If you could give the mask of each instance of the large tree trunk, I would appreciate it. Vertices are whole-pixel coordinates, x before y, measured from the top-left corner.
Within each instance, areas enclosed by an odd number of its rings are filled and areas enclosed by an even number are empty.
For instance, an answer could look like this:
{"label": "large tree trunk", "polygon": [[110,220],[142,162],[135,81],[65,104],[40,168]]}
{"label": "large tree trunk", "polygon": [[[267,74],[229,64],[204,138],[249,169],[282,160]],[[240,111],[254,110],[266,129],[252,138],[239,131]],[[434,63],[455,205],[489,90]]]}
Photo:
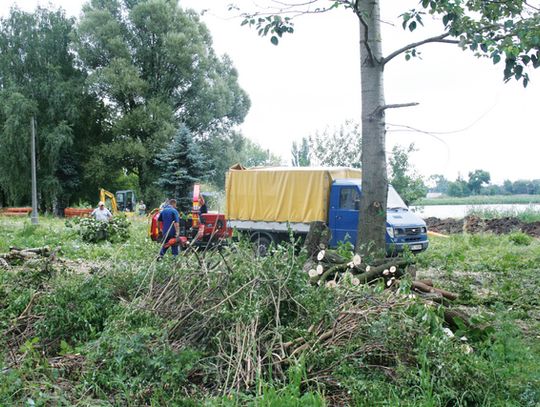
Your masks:
{"label": "large tree trunk", "polygon": [[385,142],[385,129],[383,71],[380,25],[380,11],[379,0],[359,0],[356,11],[359,18],[360,34],[361,78],[362,102],[362,192],[356,252],[369,253],[385,248],[387,191],[388,185],[386,165]]}

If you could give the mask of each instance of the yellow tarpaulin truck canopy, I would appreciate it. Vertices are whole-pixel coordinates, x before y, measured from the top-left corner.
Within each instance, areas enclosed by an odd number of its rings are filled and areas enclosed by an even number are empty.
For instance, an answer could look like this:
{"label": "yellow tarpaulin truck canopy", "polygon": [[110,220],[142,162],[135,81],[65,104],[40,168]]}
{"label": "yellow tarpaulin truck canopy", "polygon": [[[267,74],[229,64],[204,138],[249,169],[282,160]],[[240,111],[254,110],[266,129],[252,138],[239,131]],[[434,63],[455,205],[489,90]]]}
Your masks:
{"label": "yellow tarpaulin truck canopy", "polygon": [[361,170],[349,168],[274,167],[246,169],[240,166],[230,168],[226,178],[226,217],[230,220],[280,222],[298,222],[327,221],[327,217],[331,184],[335,179],[361,178]]}

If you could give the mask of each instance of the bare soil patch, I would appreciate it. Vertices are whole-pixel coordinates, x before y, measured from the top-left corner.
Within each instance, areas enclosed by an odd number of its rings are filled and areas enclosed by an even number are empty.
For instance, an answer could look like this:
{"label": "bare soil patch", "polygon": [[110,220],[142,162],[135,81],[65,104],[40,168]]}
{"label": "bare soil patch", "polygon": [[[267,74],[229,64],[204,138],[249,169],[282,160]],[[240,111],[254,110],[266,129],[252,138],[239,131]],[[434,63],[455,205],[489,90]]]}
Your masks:
{"label": "bare soil patch", "polygon": [[540,222],[526,223],[515,217],[508,217],[493,219],[482,219],[476,216],[468,216],[462,219],[447,218],[443,219],[432,217],[425,219],[428,229],[437,233],[450,234],[460,233],[464,232],[469,233],[484,233],[505,234],[520,231],[536,238],[540,237]]}

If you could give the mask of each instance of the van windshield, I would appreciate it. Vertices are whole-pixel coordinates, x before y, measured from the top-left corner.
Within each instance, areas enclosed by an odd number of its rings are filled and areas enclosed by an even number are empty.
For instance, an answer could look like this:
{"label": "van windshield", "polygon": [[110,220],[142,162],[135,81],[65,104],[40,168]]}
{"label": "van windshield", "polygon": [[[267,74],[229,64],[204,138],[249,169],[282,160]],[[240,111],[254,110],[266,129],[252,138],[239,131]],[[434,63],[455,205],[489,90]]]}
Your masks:
{"label": "van windshield", "polygon": [[387,208],[390,209],[404,209],[408,210],[408,207],[399,195],[391,185],[390,184],[388,189],[387,204]]}

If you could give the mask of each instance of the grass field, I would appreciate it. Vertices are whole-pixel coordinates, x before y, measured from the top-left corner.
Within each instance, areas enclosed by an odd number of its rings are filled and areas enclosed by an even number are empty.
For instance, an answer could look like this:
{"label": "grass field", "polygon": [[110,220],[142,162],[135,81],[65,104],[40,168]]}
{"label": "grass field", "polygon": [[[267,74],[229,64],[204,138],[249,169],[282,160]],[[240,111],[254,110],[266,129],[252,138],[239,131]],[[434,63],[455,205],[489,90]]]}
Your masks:
{"label": "grass field", "polygon": [[438,198],[422,199],[414,203],[416,206],[440,205],[471,205],[494,204],[540,204],[540,195],[496,195],[492,196],[488,195],[477,195],[479,196],[459,197],[444,197]]}
{"label": "grass field", "polygon": [[[428,251],[417,256],[418,278],[431,278],[437,286],[459,293],[458,308],[470,314],[477,328],[461,328],[450,337],[438,310],[408,296],[406,281],[401,293],[393,294],[379,284],[342,290],[311,286],[303,269],[304,255],[284,246],[266,258],[254,259],[249,247],[241,242],[218,253],[204,253],[156,262],[157,246],[146,237],[146,223],[136,219],[131,227],[131,236],[125,243],[83,243],[73,229],[66,228],[62,220],[42,218],[39,226],[31,226],[28,219],[0,218],[0,254],[11,247],[61,246],[59,262],[30,261],[0,272],[0,406],[23,405],[48,406],[200,406],[314,406],[337,405],[374,406],[539,406],[540,397],[540,241],[517,234],[501,236],[487,235],[460,235],[432,240]],[[282,347],[300,337],[310,338],[310,326],[325,323],[330,329],[336,326],[335,311],[345,304],[355,304],[362,316],[360,334],[322,346],[318,344],[294,357],[281,358]]]}

